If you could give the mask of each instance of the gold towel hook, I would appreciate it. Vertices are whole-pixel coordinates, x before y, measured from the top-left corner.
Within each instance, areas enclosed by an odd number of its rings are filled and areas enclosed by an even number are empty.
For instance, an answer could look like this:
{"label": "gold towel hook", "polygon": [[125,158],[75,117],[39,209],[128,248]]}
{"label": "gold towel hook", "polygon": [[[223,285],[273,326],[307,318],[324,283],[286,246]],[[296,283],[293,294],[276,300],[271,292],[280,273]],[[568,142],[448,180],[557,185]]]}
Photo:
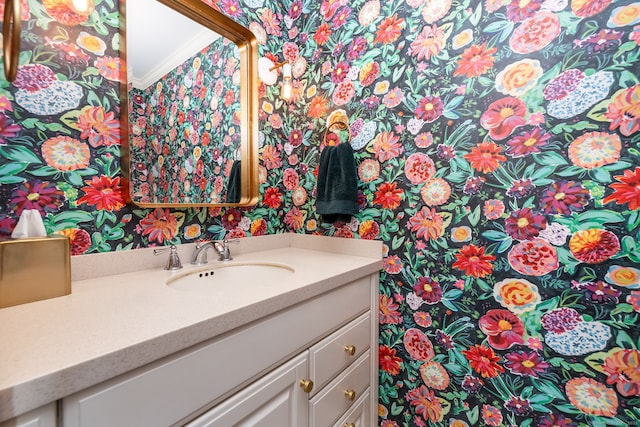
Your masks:
{"label": "gold towel hook", "polygon": [[6,0],[3,19],[3,60],[6,79],[11,83],[15,80],[17,73],[20,44],[21,24],[21,9],[20,0]]}

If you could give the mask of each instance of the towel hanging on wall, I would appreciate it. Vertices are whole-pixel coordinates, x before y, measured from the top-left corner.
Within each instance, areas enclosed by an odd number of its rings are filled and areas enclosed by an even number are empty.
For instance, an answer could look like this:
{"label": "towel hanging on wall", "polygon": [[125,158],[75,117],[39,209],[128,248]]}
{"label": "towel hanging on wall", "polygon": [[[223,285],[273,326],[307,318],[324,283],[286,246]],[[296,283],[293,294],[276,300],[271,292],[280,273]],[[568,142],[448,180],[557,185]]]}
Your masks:
{"label": "towel hanging on wall", "polygon": [[[316,201],[316,209],[324,222],[333,222],[338,221],[347,222],[351,221],[351,216],[357,214],[359,209],[358,202],[357,175],[353,149],[348,142],[332,146],[327,146],[322,150],[319,164]],[[341,113],[334,120],[329,116],[328,124],[324,134],[323,143],[328,131],[336,124],[340,130],[349,130],[348,119],[342,110],[337,111]]]}

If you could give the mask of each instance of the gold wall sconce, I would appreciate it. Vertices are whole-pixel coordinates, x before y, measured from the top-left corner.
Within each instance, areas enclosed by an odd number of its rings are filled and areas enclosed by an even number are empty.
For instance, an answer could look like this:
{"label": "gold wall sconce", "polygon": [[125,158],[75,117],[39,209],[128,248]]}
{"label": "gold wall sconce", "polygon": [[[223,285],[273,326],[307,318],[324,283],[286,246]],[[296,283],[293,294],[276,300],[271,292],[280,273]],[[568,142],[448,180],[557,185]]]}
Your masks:
{"label": "gold wall sconce", "polygon": [[276,64],[268,58],[263,57],[258,60],[258,73],[261,80],[268,85],[274,85],[277,81],[277,75],[276,71],[278,68],[282,68],[283,81],[281,86],[280,95],[281,98],[286,101],[290,101],[292,97],[292,73],[291,66],[288,60]]}
{"label": "gold wall sconce", "polygon": [[20,0],[6,0],[3,18],[3,59],[5,76],[8,82],[12,82],[15,80],[17,73],[20,45],[21,23],[21,9]]}

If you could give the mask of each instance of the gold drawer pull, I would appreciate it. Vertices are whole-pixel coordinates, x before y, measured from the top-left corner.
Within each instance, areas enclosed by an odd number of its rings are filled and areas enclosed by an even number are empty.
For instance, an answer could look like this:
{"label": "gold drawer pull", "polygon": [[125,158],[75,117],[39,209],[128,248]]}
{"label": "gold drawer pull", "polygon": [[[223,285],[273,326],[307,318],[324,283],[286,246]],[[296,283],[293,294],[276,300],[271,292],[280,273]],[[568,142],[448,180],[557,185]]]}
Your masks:
{"label": "gold drawer pull", "polygon": [[353,390],[345,390],[344,393],[346,397],[349,401],[354,401],[356,398],[356,392]]}
{"label": "gold drawer pull", "polygon": [[344,424],[344,427],[356,427],[355,423],[346,423],[348,424]]}
{"label": "gold drawer pull", "polygon": [[355,355],[356,351],[356,347],[352,345],[348,345],[344,347],[345,352],[350,356],[351,356]]}
{"label": "gold drawer pull", "polygon": [[305,379],[301,379],[299,384],[302,388],[304,392],[309,393],[312,391],[314,384],[312,380]]}

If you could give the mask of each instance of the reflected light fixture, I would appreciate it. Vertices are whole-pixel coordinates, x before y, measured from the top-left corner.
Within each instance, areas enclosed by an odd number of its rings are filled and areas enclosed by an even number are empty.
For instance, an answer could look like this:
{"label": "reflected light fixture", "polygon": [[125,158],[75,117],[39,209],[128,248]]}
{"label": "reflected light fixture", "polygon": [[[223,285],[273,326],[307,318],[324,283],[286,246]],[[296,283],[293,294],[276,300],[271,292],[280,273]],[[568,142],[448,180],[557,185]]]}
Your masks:
{"label": "reflected light fixture", "polygon": [[280,95],[283,100],[289,101],[292,96],[292,72],[290,63],[286,60],[281,63],[274,64],[274,62],[268,58],[263,57],[258,60],[258,73],[261,80],[267,85],[274,85],[277,81],[277,75],[276,70],[282,67],[283,82],[281,86]]}
{"label": "reflected light fixture", "polygon": [[89,4],[89,0],[73,0],[72,2],[74,10],[79,13],[84,13],[88,11],[90,7]]}

